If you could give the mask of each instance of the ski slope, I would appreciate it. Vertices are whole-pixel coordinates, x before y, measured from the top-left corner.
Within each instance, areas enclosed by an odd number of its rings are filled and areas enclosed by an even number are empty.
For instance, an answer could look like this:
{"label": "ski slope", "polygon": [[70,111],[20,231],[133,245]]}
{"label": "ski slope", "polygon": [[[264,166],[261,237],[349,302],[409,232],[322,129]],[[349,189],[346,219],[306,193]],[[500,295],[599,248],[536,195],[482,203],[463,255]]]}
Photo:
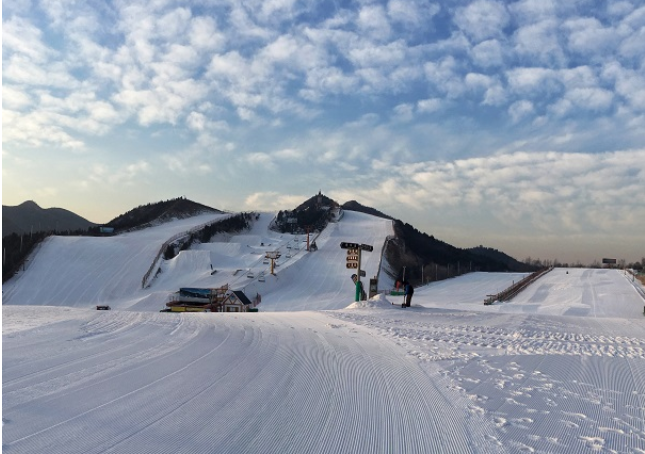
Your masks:
{"label": "ski slope", "polygon": [[203,214],[186,219],[177,220],[150,228],[110,237],[90,237],[58,236],[48,237],[33,253],[24,271],[3,285],[3,304],[42,305],[81,307],[89,307],[100,304],[109,304],[119,307],[127,307],[133,299],[140,298],[143,279],[165,241],[198,226],[231,216],[227,214]]}
{"label": "ski slope", "polygon": [[[316,238],[319,251],[307,253],[302,246],[306,238],[269,232],[270,214],[262,214],[251,230],[238,235],[222,235],[162,263],[160,272],[147,288],[141,288],[141,276],[158,250],[142,243],[160,244],[192,225],[183,224],[128,244],[131,251],[107,254],[120,243],[84,245],[85,255],[72,246],[44,244],[24,273],[3,287],[3,453],[301,453],[535,453],[645,452],[645,322],[642,286],[618,270],[554,269],[511,301],[484,307],[485,295],[500,292],[523,274],[473,273],[416,289],[412,308],[400,308],[400,298],[381,294],[367,302],[354,303],[353,287],[339,241],[373,244],[375,251],[364,255],[368,277],[378,273],[384,287],[392,285],[379,270],[380,250],[392,228],[388,221],[349,211]],[[181,286],[208,286],[222,283],[263,293],[259,313],[159,313],[165,298]],[[267,248],[283,252],[276,274],[259,281]],[[110,303],[115,311],[95,311],[97,301]],[[88,266],[60,262],[61,253],[70,261],[78,257]],[[132,293],[115,284],[120,275]],[[119,266],[123,257],[130,257],[127,266]],[[100,275],[85,278],[87,269]]]}
{"label": "ski slope", "polygon": [[[360,242],[374,246],[374,252],[364,252],[361,267],[366,273],[367,278],[379,275],[381,252],[387,237],[392,234],[391,221],[356,212],[347,212],[339,222],[334,222],[314,238],[318,247],[316,252],[306,251],[306,235],[277,234],[268,228],[275,213],[262,213],[249,230],[237,235],[221,234],[208,243],[198,244],[180,253],[173,259],[160,261],[159,273],[142,289],[142,280],[165,241],[177,235],[210,221],[221,219],[229,215],[204,215],[114,237],[51,237],[41,245],[26,270],[4,286],[4,304],[86,307],[109,303],[113,308],[160,311],[180,287],[216,288],[225,285],[242,290],[249,296],[262,295],[262,310],[300,310],[339,309],[345,307],[354,300],[353,272],[345,267],[347,251],[340,248],[340,242]],[[265,257],[270,250],[281,253],[272,276]],[[381,288],[392,288],[393,279],[385,273],[380,273]]]}

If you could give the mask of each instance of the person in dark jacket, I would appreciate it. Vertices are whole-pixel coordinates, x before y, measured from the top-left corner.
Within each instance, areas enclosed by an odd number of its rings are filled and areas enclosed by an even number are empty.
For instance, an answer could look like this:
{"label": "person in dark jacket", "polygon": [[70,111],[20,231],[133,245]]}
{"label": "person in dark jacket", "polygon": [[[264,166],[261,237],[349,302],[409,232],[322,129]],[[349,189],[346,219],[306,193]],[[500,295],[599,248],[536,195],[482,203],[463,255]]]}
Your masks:
{"label": "person in dark jacket", "polygon": [[404,306],[409,308],[411,304],[411,300],[414,293],[414,289],[411,284],[407,281],[403,281],[404,295]]}

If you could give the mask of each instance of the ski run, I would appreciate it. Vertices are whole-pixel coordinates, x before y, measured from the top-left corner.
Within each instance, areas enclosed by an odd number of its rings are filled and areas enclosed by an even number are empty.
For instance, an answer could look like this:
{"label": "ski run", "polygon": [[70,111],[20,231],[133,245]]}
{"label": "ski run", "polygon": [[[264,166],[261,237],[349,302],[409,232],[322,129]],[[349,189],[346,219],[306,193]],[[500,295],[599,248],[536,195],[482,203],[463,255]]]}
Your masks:
{"label": "ski run", "polygon": [[[473,273],[417,288],[410,308],[401,309],[402,296],[388,295],[395,282],[380,252],[392,234],[391,221],[349,211],[314,238],[319,250],[307,252],[305,236],[274,233],[267,228],[275,213],[262,213],[251,229],[239,235],[219,234],[212,242],[196,245],[169,260],[156,259],[165,240],[228,215],[202,215],[112,237],[49,237],[31,256],[24,270],[3,286],[2,377],[3,453],[89,454],[94,453],[460,453],[645,453],[645,302],[642,285],[620,270],[605,269],[553,269],[509,302],[483,305],[485,297],[505,289],[525,274]],[[217,288],[225,284],[262,299],[257,312],[229,313],[161,313],[170,295],[184,287]],[[374,251],[362,253],[362,266],[368,278],[378,276],[380,294],[366,301],[354,302],[354,286],[340,241],[373,245]],[[281,253],[272,276],[265,258],[267,250]],[[141,282],[152,264],[156,271],[146,285]],[[96,305],[110,305],[111,311],[96,311]]]}

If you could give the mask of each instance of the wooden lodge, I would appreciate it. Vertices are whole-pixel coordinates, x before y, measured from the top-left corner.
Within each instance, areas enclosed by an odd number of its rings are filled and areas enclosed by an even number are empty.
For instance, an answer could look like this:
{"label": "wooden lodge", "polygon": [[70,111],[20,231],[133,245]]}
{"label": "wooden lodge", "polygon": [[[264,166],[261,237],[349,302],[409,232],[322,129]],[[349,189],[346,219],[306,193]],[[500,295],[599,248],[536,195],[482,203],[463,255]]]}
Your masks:
{"label": "wooden lodge", "polygon": [[167,302],[165,312],[239,312],[256,311],[253,304],[241,290],[231,290],[227,284],[218,288],[182,288],[172,296],[171,301]]}

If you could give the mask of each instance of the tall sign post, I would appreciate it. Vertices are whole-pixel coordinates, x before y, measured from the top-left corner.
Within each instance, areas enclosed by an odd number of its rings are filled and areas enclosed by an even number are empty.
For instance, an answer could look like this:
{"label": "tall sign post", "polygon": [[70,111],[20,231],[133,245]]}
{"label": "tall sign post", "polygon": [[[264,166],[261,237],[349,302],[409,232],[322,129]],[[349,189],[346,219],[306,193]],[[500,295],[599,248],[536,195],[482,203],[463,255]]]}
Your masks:
{"label": "tall sign post", "polygon": [[361,252],[364,251],[373,252],[373,246],[364,244],[341,242],[340,247],[347,250],[346,263],[346,268],[353,270],[356,270],[356,279],[355,286],[356,284],[355,300],[356,302],[360,301],[363,292],[360,277],[365,277],[366,273],[361,268]]}

